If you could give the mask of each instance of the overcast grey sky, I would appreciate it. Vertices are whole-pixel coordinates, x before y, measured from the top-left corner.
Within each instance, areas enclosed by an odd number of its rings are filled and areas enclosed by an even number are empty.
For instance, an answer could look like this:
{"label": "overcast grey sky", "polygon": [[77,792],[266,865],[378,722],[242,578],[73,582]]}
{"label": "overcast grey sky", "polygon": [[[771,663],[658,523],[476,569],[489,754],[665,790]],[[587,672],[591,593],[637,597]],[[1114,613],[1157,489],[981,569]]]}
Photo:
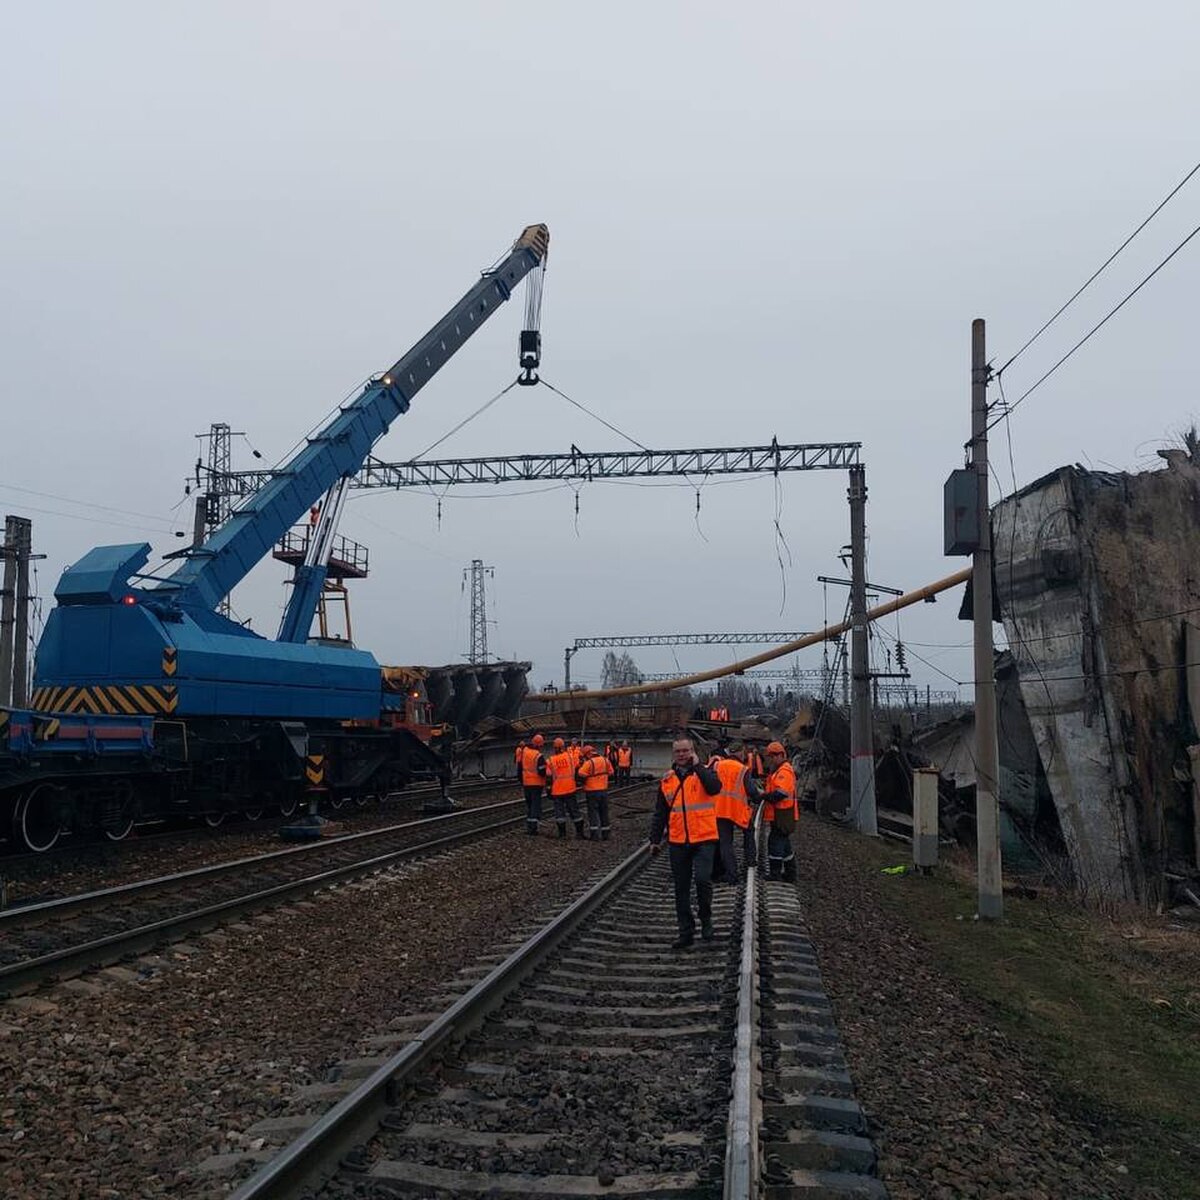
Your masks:
{"label": "overcast grey sky", "polygon": [[[42,593],[91,545],[149,539],[163,552],[191,519],[181,486],[209,422],[227,420],[273,461],[362,380],[408,348],[531,221],[546,221],[553,236],[543,318],[545,378],[654,447],[861,439],[869,483],[870,574],[882,583],[917,587],[962,565],[941,555],[941,487],[969,432],[969,327],[986,316],[990,350],[1002,362],[1107,255],[1196,160],[1198,10],[1194,4],[704,3],[126,3],[7,5],[0,76],[3,124],[0,508],[33,517]],[[770,480],[705,487],[697,527],[692,489],[594,485],[575,490],[445,497],[440,528],[430,495],[369,493],[349,504],[342,531],[371,546],[373,574],[353,590],[357,640],[387,663],[439,663],[463,657],[469,632],[460,570],[474,556],[495,566],[493,650],[535,662],[534,683],[560,676],[563,645],[583,634],[814,627],[824,616],[817,573],[836,573],[848,526],[842,473],[785,477],[782,522],[792,556],[783,611]],[[1013,460],[1021,484],[1064,462],[1132,468],[1194,416],[1192,350],[1199,239],[1013,417]],[[520,305],[510,305],[458,354],[376,449],[384,458],[411,458],[513,378]],[[439,456],[621,448],[620,439],[544,389],[517,389],[439,449]],[[1005,379],[1012,399],[1197,223],[1199,176]],[[235,595],[236,611],[273,636],[284,596],[282,567],[268,562]],[[902,617],[901,634],[913,643],[964,643],[957,596]],[[959,679],[970,674],[968,650],[924,647],[918,652]],[[678,651],[685,669],[727,661],[721,647]],[[645,671],[672,669],[671,651],[635,653]],[[577,678],[598,679],[599,652],[576,658]],[[1004,439],[992,451],[1003,483],[1012,486]],[[946,682],[917,662],[918,682]]]}

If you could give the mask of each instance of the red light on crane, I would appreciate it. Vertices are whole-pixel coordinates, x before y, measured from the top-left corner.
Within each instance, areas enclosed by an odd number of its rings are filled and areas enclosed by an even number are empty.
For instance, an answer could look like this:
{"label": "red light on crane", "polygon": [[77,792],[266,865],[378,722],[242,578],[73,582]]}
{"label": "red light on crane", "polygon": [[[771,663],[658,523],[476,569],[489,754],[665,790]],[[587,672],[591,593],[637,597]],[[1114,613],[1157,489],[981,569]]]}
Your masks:
{"label": "red light on crane", "polygon": [[126,594],[122,599],[121,603],[126,606],[136,605],[137,599],[135,595],[131,594]]}

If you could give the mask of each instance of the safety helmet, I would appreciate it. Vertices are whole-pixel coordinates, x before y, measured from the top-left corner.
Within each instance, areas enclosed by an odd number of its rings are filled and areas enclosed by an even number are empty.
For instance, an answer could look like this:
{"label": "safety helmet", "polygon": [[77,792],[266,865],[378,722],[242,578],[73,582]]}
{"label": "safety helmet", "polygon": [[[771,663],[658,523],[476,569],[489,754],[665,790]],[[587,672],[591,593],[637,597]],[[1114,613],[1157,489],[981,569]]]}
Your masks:
{"label": "safety helmet", "polygon": [[776,754],[786,756],[786,752],[784,747],[779,741],[771,741],[766,747],[765,754]]}
{"label": "safety helmet", "polygon": [[565,747],[564,739],[560,737],[556,737],[553,742],[553,748],[557,750],[561,750]]}

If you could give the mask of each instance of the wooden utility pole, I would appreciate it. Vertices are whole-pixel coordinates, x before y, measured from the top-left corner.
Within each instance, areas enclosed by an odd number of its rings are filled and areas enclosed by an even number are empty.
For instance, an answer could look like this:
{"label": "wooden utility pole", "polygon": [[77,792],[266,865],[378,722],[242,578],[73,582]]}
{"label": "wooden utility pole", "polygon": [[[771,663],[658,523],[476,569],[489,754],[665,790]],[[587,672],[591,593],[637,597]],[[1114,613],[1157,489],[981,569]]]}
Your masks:
{"label": "wooden utility pole", "polygon": [[1000,919],[1003,914],[1002,872],[999,833],[999,783],[996,703],[994,670],[992,561],[987,443],[987,385],[991,374],[986,358],[984,319],[974,319],[972,326],[971,408],[972,420],[971,461],[977,480],[978,545],[974,552],[972,584],[974,645],[975,706],[974,710],[976,787],[978,915],[985,919]]}
{"label": "wooden utility pole", "polygon": [[878,835],[875,790],[870,667],[868,657],[865,545],[865,507],[867,492],[864,466],[856,465],[850,468],[848,494],[851,519],[851,670],[852,682],[851,705],[851,813],[859,830],[871,836]]}

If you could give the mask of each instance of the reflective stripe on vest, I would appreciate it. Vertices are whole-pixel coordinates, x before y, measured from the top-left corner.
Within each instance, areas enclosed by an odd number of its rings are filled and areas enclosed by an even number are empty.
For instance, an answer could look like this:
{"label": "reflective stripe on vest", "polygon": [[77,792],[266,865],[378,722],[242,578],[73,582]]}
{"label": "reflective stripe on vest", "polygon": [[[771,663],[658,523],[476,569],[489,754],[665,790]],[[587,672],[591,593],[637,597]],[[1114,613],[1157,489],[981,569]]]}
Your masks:
{"label": "reflective stripe on vest", "polygon": [[689,774],[681,784],[675,772],[671,771],[662,780],[660,786],[668,808],[668,838],[671,844],[692,844],[716,840],[718,836],[715,798],[707,793],[697,775]]}
{"label": "reflective stripe on vest", "polygon": [[608,778],[611,768],[607,759],[599,754],[584,761],[579,768],[579,773],[584,779],[584,792],[595,792],[607,790],[608,784]]}
{"label": "reflective stripe on vest", "polygon": [[537,762],[541,754],[535,747],[526,747],[522,752],[520,761],[523,786],[536,787],[540,786],[545,782],[543,776],[537,772]]}
{"label": "reflective stripe on vest", "polygon": [[741,828],[746,828],[750,820],[750,808],[745,786],[746,767],[735,759],[720,759],[714,767],[723,788],[717,798],[716,816],[720,819],[731,820]]}
{"label": "reflective stripe on vest", "polygon": [[776,809],[791,810],[796,811],[796,779],[794,770],[791,764],[785,760],[777,769],[768,776],[764,786],[766,792],[777,790],[785,792],[789,798],[787,800],[767,801],[764,806],[764,819],[769,822],[773,819]]}
{"label": "reflective stripe on vest", "polygon": [[554,796],[574,794],[577,789],[575,777],[575,765],[571,754],[565,750],[551,756],[547,761],[547,765],[550,777],[550,794]]}

